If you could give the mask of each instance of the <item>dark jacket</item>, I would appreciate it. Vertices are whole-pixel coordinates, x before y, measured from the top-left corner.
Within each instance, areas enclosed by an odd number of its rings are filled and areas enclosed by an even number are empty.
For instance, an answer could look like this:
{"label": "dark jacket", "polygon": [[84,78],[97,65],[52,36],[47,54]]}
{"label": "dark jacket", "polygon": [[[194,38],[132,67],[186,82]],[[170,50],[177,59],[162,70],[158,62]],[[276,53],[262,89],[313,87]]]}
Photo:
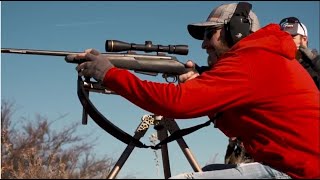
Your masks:
{"label": "dark jacket", "polygon": [[312,52],[315,56],[315,58],[311,60],[305,55],[302,52],[301,55],[301,59],[300,57],[299,61],[301,64],[308,72],[314,81],[318,88],[319,90],[320,88],[320,56],[315,48],[314,50],[313,48]]}

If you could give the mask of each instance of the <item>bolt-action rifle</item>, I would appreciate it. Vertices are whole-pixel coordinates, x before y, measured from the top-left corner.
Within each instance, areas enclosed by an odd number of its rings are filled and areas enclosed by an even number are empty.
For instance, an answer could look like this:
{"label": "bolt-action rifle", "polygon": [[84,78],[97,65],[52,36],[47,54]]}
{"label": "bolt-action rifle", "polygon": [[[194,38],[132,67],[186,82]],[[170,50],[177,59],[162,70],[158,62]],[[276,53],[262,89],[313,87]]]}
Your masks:
{"label": "bolt-action rifle", "polygon": [[[198,65],[194,68],[186,68],[184,64],[178,61],[176,57],[166,55],[163,53],[186,55],[188,54],[188,45],[171,45],[167,46],[157,45],[153,45],[151,41],[146,41],[145,44],[138,44],[130,43],[114,40],[107,40],[105,44],[105,49],[107,53],[100,53],[106,56],[114,66],[123,69],[132,70],[136,72],[154,76],[161,73],[168,83],[167,77],[173,78],[172,82],[176,82],[179,75],[183,74],[198,68]],[[113,124],[96,109],[89,98],[89,93],[90,91],[108,94],[114,94],[114,92],[108,90],[98,82],[92,82],[87,78],[78,76],[77,89],[78,96],[83,108],[82,124],[87,124],[87,120],[88,114],[100,127],[119,140],[127,144],[132,143],[136,146],[146,148],[155,146],[147,146],[127,133],[123,131]],[[54,51],[43,50],[25,49],[2,48],[0,53],[8,53],[23,54],[36,55],[59,56],[64,56],[66,61],[66,62],[80,64],[86,60],[67,59],[67,55],[78,54],[82,52]],[[152,52],[156,52],[156,55],[140,54],[135,53],[134,51],[143,51],[147,53]],[[123,52],[121,53],[114,53],[116,52]],[[128,51],[125,53],[122,51]],[[157,146],[158,149],[161,146]]]}
{"label": "bolt-action rifle", "polygon": [[[140,44],[128,43],[120,41],[114,40],[107,40],[105,44],[105,48],[106,52],[123,52],[121,53],[101,53],[109,58],[110,62],[116,67],[125,69],[132,70],[137,73],[156,76],[157,74],[161,73],[168,83],[169,82],[167,78],[173,78],[172,82],[177,82],[177,75],[183,74],[191,70],[191,68],[186,68],[184,64],[178,61],[176,57],[166,55],[162,52],[166,52],[170,54],[188,55],[188,45],[170,45],[166,46],[158,45],[153,45],[151,41],[146,41],[145,44]],[[44,50],[24,49],[2,48],[0,53],[9,53],[24,54],[37,55],[58,56],[62,56],[67,57],[67,55],[78,54],[81,52],[55,51]],[[85,61],[81,60],[69,59],[65,58],[66,62],[71,63],[75,63],[79,64]],[[152,52],[156,52],[156,55],[146,54],[138,54],[133,51],[143,51],[147,53]],[[124,53],[123,51],[128,51]]]}

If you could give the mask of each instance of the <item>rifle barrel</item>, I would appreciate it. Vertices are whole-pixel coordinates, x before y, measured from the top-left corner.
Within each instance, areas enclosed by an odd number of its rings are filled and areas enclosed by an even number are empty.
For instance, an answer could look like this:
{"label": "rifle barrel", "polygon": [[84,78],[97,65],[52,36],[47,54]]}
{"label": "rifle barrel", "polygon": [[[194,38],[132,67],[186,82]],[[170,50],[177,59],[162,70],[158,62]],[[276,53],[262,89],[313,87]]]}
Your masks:
{"label": "rifle barrel", "polygon": [[57,51],[41,50],[25,49],[8,48],[2,48],[1,51],[1,53],[7,53],[24,54],[41,55],[59,56],[66,56],[72,54],[78,54],[82,52],[75,52],[61,51]]}

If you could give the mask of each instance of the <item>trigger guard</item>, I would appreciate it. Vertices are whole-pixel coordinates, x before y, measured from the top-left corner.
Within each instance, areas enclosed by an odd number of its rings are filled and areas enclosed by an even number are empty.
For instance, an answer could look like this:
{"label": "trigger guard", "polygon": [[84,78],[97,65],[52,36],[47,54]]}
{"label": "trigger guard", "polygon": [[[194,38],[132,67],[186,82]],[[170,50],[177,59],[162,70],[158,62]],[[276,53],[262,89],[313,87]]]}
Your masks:
{"label": "trigger guard", "polygon": [[[166,82],[171,83],[173,83],[177,82],[178,79],[177,76],[173,76],[163,75],[164,79],[165,77]],[[171,81],[168,80],[169,76],[171,78],[173,78],[173,80]]]}

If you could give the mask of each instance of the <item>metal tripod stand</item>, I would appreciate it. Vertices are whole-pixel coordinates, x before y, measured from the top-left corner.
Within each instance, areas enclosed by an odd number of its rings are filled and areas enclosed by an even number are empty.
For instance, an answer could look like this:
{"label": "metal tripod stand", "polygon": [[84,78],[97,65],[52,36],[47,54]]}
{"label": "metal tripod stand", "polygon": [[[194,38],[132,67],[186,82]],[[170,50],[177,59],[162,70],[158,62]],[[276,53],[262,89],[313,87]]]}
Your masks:
{"label": "metal tripod stand", "polygon": [[[154,129],[156,129],[158,134],[158,139],[161,141],[167,137],[168,137],[168,132],[171,134],[176,131],[180,129],[177,124],[173,119],[165,118],[161,116],[150,115],[146,115],[142,117],[142,121],[136,130],[133,137],[139,140],[142,136],[143,137],[151,125],[154,125]],[[117,175],[135,147],[131,144],[129,144],[124,151],[109,174],[107,178],[110,179],[114,179]],[[203,172],[191,152],[183,138],[181,138],[176,140],[191,166],[195,172]],[[165,180],[172,176],[171,175],[168,150],[167,143],[161,146],[162,160]]]}

